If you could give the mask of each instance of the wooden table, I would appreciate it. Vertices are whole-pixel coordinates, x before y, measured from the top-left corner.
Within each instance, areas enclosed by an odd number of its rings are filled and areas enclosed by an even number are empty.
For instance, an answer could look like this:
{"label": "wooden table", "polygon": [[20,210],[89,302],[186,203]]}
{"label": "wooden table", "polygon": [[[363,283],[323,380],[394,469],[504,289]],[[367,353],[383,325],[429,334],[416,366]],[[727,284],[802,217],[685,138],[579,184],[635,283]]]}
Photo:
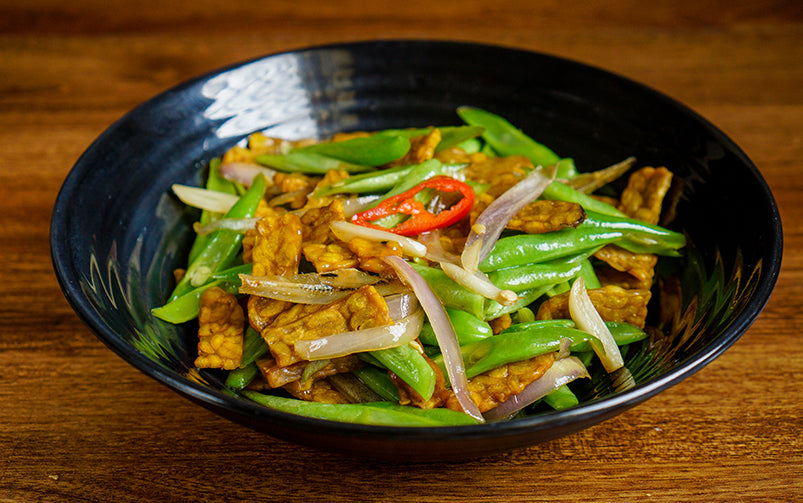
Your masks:
{"label": "wooden table", "polygon": [[[562,1],[337,1],[78,0],[0,0],[0,299],[0,501],[362,501],[803,501],[803,392],[803,231],[803,9],[799,0],[752,2],[726,1]],[[101,344],[71,310],[59,290],[50,261],[48,235],[52,206],[61,183],[80,153],[113,121],[142,101],[190,77],[251,57],[313,44],[362,39],[415,37],[480,41],[542,51],[600,66],[640,81],[681,100],[719,126],[741,146],[761,170],[777,198],[786,232],[786,258],[777,287],[762,316],[730,350],[698,374],[630,411],[590,429],[535,447],[466,463],[395,466],[368,462],[302,448],[258,434],[195,406],[132,368]]]}

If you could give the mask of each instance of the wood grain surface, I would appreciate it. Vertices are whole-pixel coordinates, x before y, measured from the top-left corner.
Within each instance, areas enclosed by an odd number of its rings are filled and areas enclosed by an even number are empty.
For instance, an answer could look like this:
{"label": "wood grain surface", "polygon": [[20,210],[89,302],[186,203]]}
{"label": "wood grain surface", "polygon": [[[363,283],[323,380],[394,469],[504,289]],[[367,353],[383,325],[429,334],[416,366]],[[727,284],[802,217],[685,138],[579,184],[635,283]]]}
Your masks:
{"label": "wood grain surface", "polygon": [[[399,1],[83,0],[0,0],[0,335],[0,502],[266,501],[728,501],[803,501],[803,392],[803,180],[803,4],[798,1],[600,1]],[[378,38],[431,38],[486,42],[546,52],[588,63],[638,80],[682,101],[713,122],[741,146],[763,173],[779,204],[785,232],[785,257],[777,288],[761,317],[733,347],[697,374],[643,404],[590,429],[531,448],[463,463],[408,465],[379,464],[303,448],[256,433],[199,408],[134,369],[101,344],[74,314],[61,294],[51,265],[48,236],[52,207],[62,181],[85,147],[118,117],[154,95],[196,75],[249,58],[313,44]]]}

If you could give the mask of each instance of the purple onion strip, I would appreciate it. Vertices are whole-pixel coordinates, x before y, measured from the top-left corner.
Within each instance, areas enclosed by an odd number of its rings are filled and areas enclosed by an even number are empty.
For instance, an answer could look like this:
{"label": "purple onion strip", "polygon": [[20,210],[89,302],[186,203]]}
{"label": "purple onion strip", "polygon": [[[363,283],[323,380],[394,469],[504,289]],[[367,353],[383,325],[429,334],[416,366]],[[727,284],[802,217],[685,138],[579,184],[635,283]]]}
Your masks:
{"label": "purple onion strip", "polygon": [[545,169],[538,168],[531,171],[526,177],[510,188],[492,202],[480,215],[475,222],[467,239],[461,259],[464,268],[470,272],[474,272],[494,247],[496,242],[509,221],[525,206],[539,197],[555,178],[557,166]]}
{"label": "purple onion strip", "polygon": [[568,357],[556,361],[545,373],[522,390],[519,394],[509,397],[505,402],[486,412],[484,416],[487,421],[495,421],[507,419],[525,407],[533,403],[566,384],[578,378],[589,377],[587,370],[580,360],[575,357]]}
{"label": "purple onion strip", "polygon": [[443,356],[444,364],[456,398],[464,412],[483,423],[483,417],[477,406],[470,397],[464,363],[456,335],[446,312],[440,301],[421,275],[416,272],[405,260],[397,256],[387,256],[382,259],[393,267],[402,281],[408,284],[413,290],[428,318],[434,332]]}

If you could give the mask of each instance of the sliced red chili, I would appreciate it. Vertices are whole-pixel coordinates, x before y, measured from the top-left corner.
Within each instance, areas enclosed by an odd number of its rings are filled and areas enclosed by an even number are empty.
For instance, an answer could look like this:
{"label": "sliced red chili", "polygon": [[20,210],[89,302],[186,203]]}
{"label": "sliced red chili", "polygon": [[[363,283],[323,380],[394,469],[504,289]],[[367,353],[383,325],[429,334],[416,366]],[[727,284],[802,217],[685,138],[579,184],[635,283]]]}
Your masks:
{"label": "sliced red chili", "polygon": [[[406,236],[418,235],[424,232],[449,226],[459,221],[468,214],[473,206],[475,198],[473,189],[467,184],[451,177],[439,176],[425,181],[407,191],[389,198],[385,200],[377,206],[352,216],[352,223],[368,227],[379,229]],[[444,193],[460,193],[463,197],[449,208],[434,214],[428,211],[423,203],[414,199],[417,194],[428,187]],[[386,228],[373,223],[383,218],[399,214],[410,215],[408,219],[391,228]]]}

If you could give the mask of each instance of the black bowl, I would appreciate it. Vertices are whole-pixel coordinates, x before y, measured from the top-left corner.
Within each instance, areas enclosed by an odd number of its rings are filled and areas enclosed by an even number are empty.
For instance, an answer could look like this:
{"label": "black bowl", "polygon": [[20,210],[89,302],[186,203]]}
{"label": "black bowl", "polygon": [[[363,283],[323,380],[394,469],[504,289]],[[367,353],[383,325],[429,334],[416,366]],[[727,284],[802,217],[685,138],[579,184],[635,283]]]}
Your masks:
{"label": "black bowl", "polygon": [[[771,294],[782,261],[782,229],[775,201],[760,173],[743,152],[718,129],[681,104],[642,85],[595,68],[543,54],[486,45],[427,41],[380,41],[318,47],[268,56],[201,76],[153,98],[116,122],[89,147],[66,178],[55,205],[51,230],[52,259],[66,298],[101,341],[138,369],[212,411],[275,437],[322,449],[394,460],[433,460],[465,458],[511,450],[566,435],[612,417],[688,377],[713,360],[741,336],[761,312]],[[635,155],[641,165],[665,165],[686,182],[672,227],[687,233],[692,246],[674,273],[685,293],[680,308],[661,335],[628,352],[626,360],[637,385],[621,393],[604,384],[579,390],[585,403],[563,411],[548,412],[504,423],[444,428],[407,428],[364,426],[299,417],[267,409],[225,393],[216,374],[191,372],[197,338],[190,326],[172,326],[151,317],[150,309],[161,304],[172,287],[172,269],[183,265],[195,216],[170,196],[171,183],[199,184],[204,164],[256,130],[284,138],[323,137],[339,131],[458,124],[456,106],[474,105],[501,115],[562,155],[573,157],[580,169],[597,169]]]}

